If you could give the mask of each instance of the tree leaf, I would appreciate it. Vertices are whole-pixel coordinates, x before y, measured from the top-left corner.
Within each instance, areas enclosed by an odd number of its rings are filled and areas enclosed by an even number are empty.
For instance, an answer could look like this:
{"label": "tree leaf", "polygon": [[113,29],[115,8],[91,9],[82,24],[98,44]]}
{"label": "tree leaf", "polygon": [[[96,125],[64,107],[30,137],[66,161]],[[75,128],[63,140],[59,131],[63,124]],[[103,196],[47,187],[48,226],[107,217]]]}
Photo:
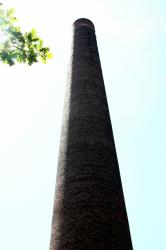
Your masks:
{"label": "tree leaf", "polygon": [[23,34],[19,26],[15,26],[14,24],[17,20],[18,19],[14,16],[13,16],[15,12],[14,8],[11,8],[5,11],[2,7],[2,5],[0,5],[0,33],[1,37],[3,37],[4,42],[0,42],[0,59],[2,62],[11,66],[15,64],[17,62],[22,63],[26,63],[30,65],[39,61],[46,63],[47,59],[51,59],[52,58],[52,54],[49,47],[44,47],[43,44],[43,40],[38,36],[36,31],[34,28],[30,31]]}

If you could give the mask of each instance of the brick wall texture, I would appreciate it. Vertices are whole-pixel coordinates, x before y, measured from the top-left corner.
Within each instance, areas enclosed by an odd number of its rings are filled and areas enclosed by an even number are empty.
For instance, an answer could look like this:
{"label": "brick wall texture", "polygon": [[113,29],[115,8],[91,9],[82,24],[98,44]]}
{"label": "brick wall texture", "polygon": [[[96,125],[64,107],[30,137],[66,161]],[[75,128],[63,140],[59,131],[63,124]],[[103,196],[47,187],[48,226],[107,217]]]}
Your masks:
{"label": "brick wall texture", "polygon": [[57,173],[55,199],[53,212],[52,227],[50,250],[133,250],[132,246],[122,187],[112,129],[101,68],[93,22],[83,18],[77,20],[73,25],[73,36],[71,60],[65,98],[59,157]]}

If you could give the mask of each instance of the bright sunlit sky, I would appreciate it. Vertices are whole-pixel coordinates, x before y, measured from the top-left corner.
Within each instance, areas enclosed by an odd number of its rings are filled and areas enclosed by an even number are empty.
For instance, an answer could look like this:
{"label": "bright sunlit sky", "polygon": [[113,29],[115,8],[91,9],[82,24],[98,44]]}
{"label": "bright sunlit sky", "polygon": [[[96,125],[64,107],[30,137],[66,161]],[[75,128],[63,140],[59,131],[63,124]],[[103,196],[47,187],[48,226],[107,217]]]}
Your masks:
{"label": "bright sunlit sky", "polygon": [[45,41],[45,45],[50,46],[54,54],[54,58],[47,65],[37,64],[33,66],[19,65],[11,67],[0,64],[0,218],[0,250],[49,250],[49,244],[57,164],[65,85],[67,77],[67,69],[70,53],[72,24],[77,18],[84,17],[91,19],[95,25],[100,56],[113,128],[130,227],[134,250],[166,250],[165,226],[166,222],[166,201],[165,197],[166,183],[166,117],[165,113],[166,99],[166,62],[166,0],[83,0],[58,1],[54,0],[40,1],[3,0],[5,6],[15,8],[19,23],[23,30],[28,30],[34,27]]}

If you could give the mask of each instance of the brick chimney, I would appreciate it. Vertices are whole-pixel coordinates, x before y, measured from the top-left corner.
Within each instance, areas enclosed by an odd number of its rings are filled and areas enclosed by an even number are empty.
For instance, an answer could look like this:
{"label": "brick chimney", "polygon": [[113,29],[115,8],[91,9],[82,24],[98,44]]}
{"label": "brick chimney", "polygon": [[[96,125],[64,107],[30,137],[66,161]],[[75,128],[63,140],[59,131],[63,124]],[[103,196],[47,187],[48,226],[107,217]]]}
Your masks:
{"label": "brick chimney", "polygon": [[89,19],[82,18],[75,21],[73,25],[73,37],[70,70],[66,91],[61,137],[58,167],[57,173],[55,199],[53,213],[52,228],[50,250],[133,250],[132,245],[124,199],[115,146],[105,90],[101,67],[97,45],[94,25]]}

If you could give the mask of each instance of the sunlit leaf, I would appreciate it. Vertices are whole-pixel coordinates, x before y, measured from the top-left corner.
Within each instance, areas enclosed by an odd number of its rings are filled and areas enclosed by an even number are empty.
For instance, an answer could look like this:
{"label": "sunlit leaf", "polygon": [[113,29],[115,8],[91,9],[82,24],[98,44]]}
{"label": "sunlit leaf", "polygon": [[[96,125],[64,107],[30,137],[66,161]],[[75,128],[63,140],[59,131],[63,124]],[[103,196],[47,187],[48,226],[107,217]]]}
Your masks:
{"label": "sunlit leaf", "polygon": [[52,59],[53,58],[53,54],[51,53],[47,53],[47,57],[48,59]]}
{"label": "sunlit leaf", "polygon": [[43,44],[43,40],[38,36],[36,31],[33,27],[30,32],[22,33],[20,27],[14,25],[17,20],[17,19],[14,15],[15,11],[13,7],[5,11],[2,7],[2,5],[0,5],[0,38],[1,36],[0,45],[0,61],[11,66],[15,64],[17,62],[22,63],[26,63],[29,65],[31,65],[36,62],[41,61],[46,64],[47,60],[52,58],[52,54],[49,47],[44,47]]}
{"label": "sunlit leaf", "polygon": [[11,8],[6,11],[6,16],[9,17],[13,16],[14,12],[15,14],[15,9],[13,8]]}

